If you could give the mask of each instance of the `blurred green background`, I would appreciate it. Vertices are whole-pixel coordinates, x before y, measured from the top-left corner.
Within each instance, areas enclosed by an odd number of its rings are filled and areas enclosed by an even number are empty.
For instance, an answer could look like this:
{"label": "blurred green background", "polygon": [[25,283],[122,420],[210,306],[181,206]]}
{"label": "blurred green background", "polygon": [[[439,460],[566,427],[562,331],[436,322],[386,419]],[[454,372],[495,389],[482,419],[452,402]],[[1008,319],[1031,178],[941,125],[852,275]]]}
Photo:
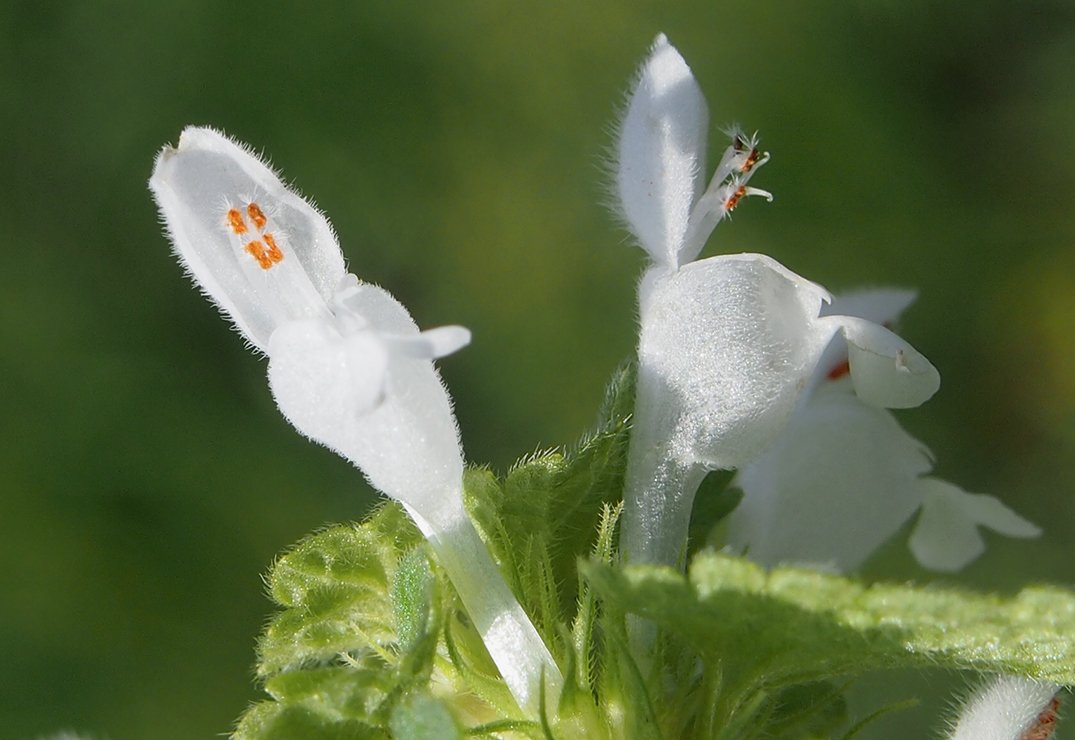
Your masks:
{"label": "blurred green background", "polygon": [[[721,123],[760,129],[773,160],[754,181],[777,195],[773,205],[750,201],[716,232],[708,251],[762,251],[833,290],[877,284],[916,286],[922,293],[901,329],[943,372],[943,390],[931,403],[900,418],[938,454],[938,473],[973,490],[993,492],[1047,530],[1038,542],[990,541],[990,552],[959,577],[967,586],[1009,589],[1031,579],[1074,584],[1075,465],[1075,5],[1069,1],[742,3],[323,3],[302,11],[257,3],[7,2],[0,4],[0,373],[4,405],[0,460],[0,737],[31,738],[70,727],[103,738],[199,738],[223,733],[258,692],[252,676],[254,639],[271,610],[259,578],[276,554],[322,524],[359,518],[374,499],[355,469],[290,430],[272,405],[263,368],[174,264],[145,185],[156,151],[189,123],[212,124],[262,150],[331,217],[354,272],[393,291],[424,326],[459,322],[474,330],[474,345],[442,363],[470,458],[503,468],[520,454],[571,441],[591,420],[606,376],[634,347],[634,284],[643,260],[605,209],[604,151],[629,79],[657,31],[665,31],[688,59],[710,101],[715,152]],[[957,676],[872,680],[898,699],[920,690],[927,702],[916,712],[878,723],[871,736],[908,736],[909,722],[934,723]],[[897,541],[869,568],[867,576],[926,580]]]}

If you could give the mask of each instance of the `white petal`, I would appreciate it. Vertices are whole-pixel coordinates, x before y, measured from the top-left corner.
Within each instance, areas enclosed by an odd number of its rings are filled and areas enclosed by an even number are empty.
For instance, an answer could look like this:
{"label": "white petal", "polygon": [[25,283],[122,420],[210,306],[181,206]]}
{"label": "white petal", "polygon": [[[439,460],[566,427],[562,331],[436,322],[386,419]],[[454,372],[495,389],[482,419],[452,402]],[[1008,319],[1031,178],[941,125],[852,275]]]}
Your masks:
{"label": "white petal", "polygon": [[1007,536],[1021,538],[1031,538],[1041,536],[1041,528],[1017,514],[1005,505],[995,496],[984,494],[963,493],[961,500],[961,506],[970,518],[980,525]]}
{"label": "white petal", "polygon": [[784,562],[808,563],[847,571],[857,567],[908,520],[922,503],[917,477],[931,469],[928,451],[902,429],[888,411],[864,404],[839,384],[824,385],[794,413],[790,422],[769,451],[740,471],[735,481],[745,493],[742,501],[728,519],[727,542],[738,550],[745,550],[750,558],[769,567]]}
{"label": "white petal", "polygon": [[835,328],[816,321],[826,291],[763,255],[722,255],[691,263],[669,275],[656,268],[647,275],[640,290],[641,316],[636,432],[671,446],[672,455],[682,464],[698,463],[713,468],[735,468],[758,456],[780,431]]}
{"label": "white petal", "polygon": [[471,340],[471,332],[467,328],[455,325],[436,328],[424,331],[416,337],[391,337],[387,338],[393,349],[408,356],[424,359],[437,359],[451,354],[468,345]]}
{"label": "white petal", "polygon": [[955,486],[933,479],[921,480],[924,502],[916,525],[909,540],[910,549],[920,564],[927,568],[943,572],[956,572],[984,553],[985,544],[974,523],[964,512],[958,495],[963,492]]}
{"label": "white petal", "polygon": [[264,352],[273,330],[290,320],[328,316],[326,305],[345,271],[343,258],[329,223],[318,210],[282,183],[278,176],[245,147],[210,129],[191,127],[184,130],[177,148],[165,148],[157,157],[150,185],[172,240],[175,252],[203,290],[235,323],[254,347]]}
{"label": "white petal", "polygon": [[[1052,732],[1045,732],[1055,724],[1057,705],[1054,698],[1060,689],[1058,685],[1015,676],[998,676],[991,679],[971,696],[962,710],[956,723],[948,736],[950,740],[1016,740],[1034,738],[1046,739],[1052,736]],[[1041,734],[1028,734],[1033,729],[1041,729]]]}
{"label": "white petal", "polygon": [[[366,284],[358,286],[348,305],[361,307],[361,315],[369,321],[370,331],[346,336],[341,345],[334,330],[282,327],[273,337],[269,347],[269,382],[282,413],[303,433],[358,465],[374,487],[417,510],[434,527],[457,519],[463,463],[456,424],[447,394],[431,361],[390,351],[378,333],[418,337],[418,329],[404,308],[383,289]],[[362,402],[370,398],[381,359],[376,352],[383,351],[387,362],[382,375],[381,395],[374,407],[361,414]],[[370,377],[371,383],[362,386],[356,378]]]}
{"label": "white petal", "polygon": [[655,262],[671,267],[677,266],[693,204],[704,188],[705,153],[708,129],[708,112],[704,97],[684,59],[662,34],[657,37],[650,55],[642,67],[619,130],[617,146],[617,188],[622,215],[630,229]]}
{"label": "white petal", "polygon": [[856,317],[844,316],[830,316],[823,320],[839,323],[847,343],[851,375],[856,393],[864,402],[887,408],[908,408],[917,406],[929,399],[939,389],[940,377],[935,367],[909,344],[892,332],[878,325]]}
{"label": "white petal", "polygon": [[[888,328],[896,322],[900,315],[916,298],[916,293],[910,290],[893,288],[880,288],[863,290],[833,296],[832,303],[822,306],[821,316],[845,315],[859,318]],[[836,377],[841,377],[848,369],[848,345],[842,336],[833,341],[825,351],[820,361],[810,386],[814,387]]]}
{"label": "white petal", "polygon": [[887,326],[893,325],[904,311],[913,303],[918,294],[914,290],[894,288],[877,288],[857,291],[835,295],[831,304],[822,308],[822,315],[843,315],[861,318],[876,324]]}
{"label": "white petal", "polygon": [[1040,529],[1010,510],[994,497],[982,494],[970,494],[953,484],[934,478],[925,478],[919,481],[923,496],[922,510],[909,542],[910,547],[917,560],[925,567],[942,572],[956,572],[984,553],[985,543],[978,530],[978,526],[986,526],[1008,536],[1019,537],[1032,537],[1040,535]]}
{"label": "white petal", "polygon": [[305,435],[320,441],[331,438],[335,430],[345,427],[377,406],[384,396],[389,360],[388,348],[375,331],[364,331],[342,336],[330,322],[317,319],[291,321],[278,328],[270,340],[270,378],[274,394],[290,422]]}

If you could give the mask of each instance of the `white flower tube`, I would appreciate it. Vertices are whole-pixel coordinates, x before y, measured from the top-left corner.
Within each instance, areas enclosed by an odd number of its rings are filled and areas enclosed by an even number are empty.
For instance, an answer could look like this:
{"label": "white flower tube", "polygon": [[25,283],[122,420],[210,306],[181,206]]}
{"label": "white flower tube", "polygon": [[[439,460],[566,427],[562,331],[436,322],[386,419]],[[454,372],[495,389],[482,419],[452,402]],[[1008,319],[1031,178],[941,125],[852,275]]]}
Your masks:
{"label": "white flower tube", "polygon": [[[982,553],[985,545],[977,529],[980,524],[1012,537],[1030,537],[1040,534],[1039,528],[1009,510],[996,497],[967,493],[952,484],[926,476],[933,467],[930,450],[903,430],[889,411],[864,402],[850,378],[848,348],[834,341],[816,370],[809,389],[780,435],[762,455],[739,470],[735,482],[745,494],[727,522],[727,544],[769,567],[783,562],[804,563],[844,572],[856,568],[921,508],[921,513],[909,543],[921,565],[939,571],[957,571]],[[861,292],[836,299],[830,309],[891,325],[914,298],[913,292],[888,289]]]}
{"label": "white flower tube", "polygon": [[948,735],[949,740],[1048,740],[1053,736],[1058,718],[1060,687],[1054,684],[1013,676],[997,676],[981,686],[967,700]]}
{"label": "white flower tube", "polygon": [[618,133],[616,179],[621,217],[653,261],[638,290],[641,321],[637,397],[626,483],[620,545],[628,562],[681,563],[694,493],[707,470],[739,468],[759,456],[782,430],[824,351],[836,336],[849,355],[855,390],[868,403],[889,407],[915,406],[929,398],[939,387],[939,375],[926,359],[888,329],[852,316],[821,316],[828,292],[761,254],[726,255],[692,262],[717,224],[747,196],[770,194],[746,184],[768,157],[757,150],[757,141],[735,128],[709,185],[705,186],[705,145],[708,114],[704,98],[684,60],[662,34],[642,67]]}
{"label": "white flower tube", "polygon": [[431,361],[469,344],[469,330],[448,326],[421,333],[404,307],[382,288],[364,283],[346,272],[343,257],[329,222],[316,208],[285,186],[275,173],[243,146],[210,129],[190,127],[183,131],[177,148],[166,147],[158,156],[150,184],[178,256],[201,289],[221,308],[255,349],[269,356],[269,383],[280,410],[299,431],[359,466],[373,486],[404,505],[430,543],[452,581],[511,692],[523,710],[532,716],[538,711],[540,685],[544,679],[549,705],[554,706],[563,679],[548,649],[511,592],[465,512],[462,493],[463,455],[449,397]]}

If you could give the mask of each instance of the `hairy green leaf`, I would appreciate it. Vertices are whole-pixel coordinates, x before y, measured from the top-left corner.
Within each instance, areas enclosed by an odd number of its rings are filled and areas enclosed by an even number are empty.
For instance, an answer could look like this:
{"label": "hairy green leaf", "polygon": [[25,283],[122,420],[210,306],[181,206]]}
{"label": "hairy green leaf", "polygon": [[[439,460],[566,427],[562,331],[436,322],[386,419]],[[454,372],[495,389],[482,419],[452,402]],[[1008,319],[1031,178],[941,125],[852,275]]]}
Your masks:
{"label": "hairy green leaf", "polygon": [[500,482],[487,470],[469,471],[465,481],[467,507],[529,613],[533,615],[546,636],[555,632],[556,625],[569,623],[574,618],[578,588],[577,557],[592,552],[606,507],[616,505],[622,495],[622,483],[629,440],[629,417],[633,406],[634,368],[627,363],[613,375],[594,430],[569,451],[538,454],[517,464]]}
{"label": "hairy green leaf", "polygon": [[592,561],[582,566],[587,579],[602,598],[626,612],[642,615],[683,640],[705,660],[720,664],[726,689],[735,686],[742,691],[814,681],[878,668],[927,666],[1024,675],[1065,685],[1075,684],[1075,594],[1059,588],[1031,587],[1010,598],[944,589],[884,584],[864,585],[850,579],[803,569],[781,568],[768,571],[745,560],[709,553],[695,557],[687,577],[665,568],[634,566],[622,570]]}

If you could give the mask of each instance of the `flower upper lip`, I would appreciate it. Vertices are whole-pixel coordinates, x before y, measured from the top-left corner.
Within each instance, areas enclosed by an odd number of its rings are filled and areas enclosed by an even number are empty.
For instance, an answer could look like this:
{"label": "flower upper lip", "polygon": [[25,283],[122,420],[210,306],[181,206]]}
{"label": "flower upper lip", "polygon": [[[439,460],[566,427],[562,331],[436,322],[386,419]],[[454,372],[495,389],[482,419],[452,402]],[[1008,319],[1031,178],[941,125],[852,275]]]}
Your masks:
{"label": "flower upper lip", "polygon": [[708,110],[705,98],[682,56],[661,33],[655,41],[649,57],[643,65],[619,129],[616,184],[621,217],[656,264],[674,270],[696,258],[715,227],[746,196],[762,196],[772,201],[772,195],[747,183],[768,160],[768,153],[759,151],[757,135],[746,136],[740,127],[732,126],[726,132],[731,140],[707,186],[705,177]]}

